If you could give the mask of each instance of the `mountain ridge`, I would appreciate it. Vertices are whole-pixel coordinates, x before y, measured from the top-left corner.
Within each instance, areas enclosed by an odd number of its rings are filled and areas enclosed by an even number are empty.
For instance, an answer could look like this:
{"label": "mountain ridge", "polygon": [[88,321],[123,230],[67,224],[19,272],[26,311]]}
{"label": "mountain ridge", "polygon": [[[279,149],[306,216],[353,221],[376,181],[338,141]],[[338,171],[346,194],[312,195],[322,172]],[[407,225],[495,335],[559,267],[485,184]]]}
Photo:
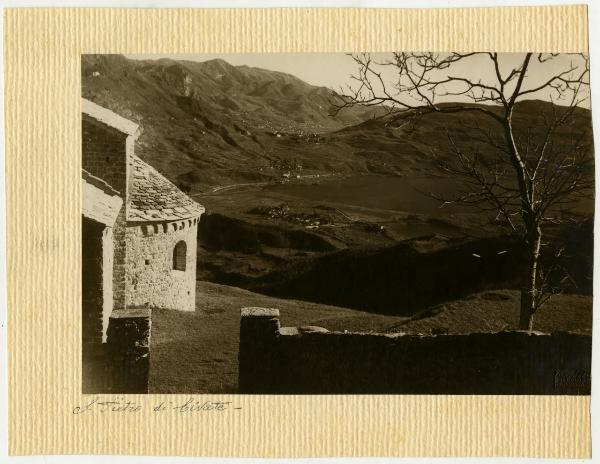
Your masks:
{"label": "mountain ridge", "polygon": [[280,158],[286,158],[286,148],[274,147],[273,139],[286,134],[296,137],[311,137],[360,122],[369,117],[374,111],[358,107],[337,117],[331,117],[331,100],[340,97],[325,88],[312,86],[289,74],[242,66],[237,67],[218,59],[205,62],[182,61],[170,59],[150,60],[132,60],[120,55],[83,55],[82,60],[82,96],[140,124],[143,131],[138,144],[140,155],[180,185],[182,174],[191,177],[204,186],[272,178]]}
{"label": "mountain ridge", "polygon": [[[234,66],[219,58],[202,62],[164,58],[156,60],[133,60],[121,55],[82,55],[82,96],[140,124],[142,131],[135,152],[187,192],[204,192],[223,185],[281,180],[283,176],[375,174],[394,175],[410,175],[433,174],[431,146],[448,144],[444,134],[451,133],[470,146],[472,135],[465,127],[480,122],[475,115],[435,114],[404,124],[393,123],[397,115],[387,115],[384,108],[354,106],[334,114],[336,100],[341,103],[341,97],[330,89],[311,85],[290,74],[242,65]],[[529,121],[552,108],[549,102],[527,101],[520,104],[514,119],[518,122]],[[588,110],[577,110],[581,124],[592,124]]]}

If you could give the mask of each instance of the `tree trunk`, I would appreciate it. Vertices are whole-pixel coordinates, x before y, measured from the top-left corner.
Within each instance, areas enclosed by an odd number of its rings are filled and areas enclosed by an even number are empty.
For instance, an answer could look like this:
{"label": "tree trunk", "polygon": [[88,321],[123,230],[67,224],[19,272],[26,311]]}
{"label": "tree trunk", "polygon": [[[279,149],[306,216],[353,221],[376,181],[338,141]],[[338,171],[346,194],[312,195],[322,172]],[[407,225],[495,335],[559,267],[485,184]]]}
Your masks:
{"label": "tree trunk", "polygon": [[521,298],[519,328],[521,330],[531,331],[533,327],[534,314],[537,308],[538,284],[538,266],[542,234],[538,224],[532,224],[528,229],[528,236],[525,255],[525,263],[524,272],[521,290]]}

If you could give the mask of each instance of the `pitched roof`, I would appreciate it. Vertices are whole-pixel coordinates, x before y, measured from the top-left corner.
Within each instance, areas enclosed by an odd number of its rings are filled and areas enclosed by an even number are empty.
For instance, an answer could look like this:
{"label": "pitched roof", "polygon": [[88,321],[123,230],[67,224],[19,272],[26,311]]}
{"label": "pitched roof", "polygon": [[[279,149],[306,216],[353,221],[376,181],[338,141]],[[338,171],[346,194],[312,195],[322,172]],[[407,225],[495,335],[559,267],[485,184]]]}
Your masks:
{"label": "pitched roof", "polygon": [[104,124],[130,136],[137,136],[139,127],[136,123],[122,117],[108,109],[83,98],[81,100],[81,108],[83,113],[97,120]]}
{"label": "pitched roof", "polygon": [[98,188],[106,193],[110,195],[116,195],[116,196],[120,195],[120,192],[116,190],[104,180],[95,176],[94,176],[84,169],[82,169],[82,179],[88,183]]}
{"label": "pitched roof", "polygon": [[82,199],[81,208],[82,216],[108,226],[113,226],[121,209],[123,201],[118,191],[114,190],[111,186],[102,180],[92,175],[85,170],[82,170]]}
{"label": "pitched roof", "polygon": [[194,201],[152,167],[133,154],[129,160],[130,165],[131,187],[127,207],[127,221],[136,222],[144,222],[171,221],[196,217],[204,212],[204,207]]}

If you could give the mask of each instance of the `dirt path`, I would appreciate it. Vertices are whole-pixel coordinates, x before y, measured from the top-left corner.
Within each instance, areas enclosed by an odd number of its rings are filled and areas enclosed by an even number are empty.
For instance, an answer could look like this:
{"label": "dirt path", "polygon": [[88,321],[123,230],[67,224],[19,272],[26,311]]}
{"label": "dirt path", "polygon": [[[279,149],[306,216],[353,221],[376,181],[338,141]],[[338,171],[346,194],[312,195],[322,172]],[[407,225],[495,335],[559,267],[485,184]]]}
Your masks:
{"label": "dirt path", "polygon": [[263,186],[271,184],[273,182],[255,182],[251,183],[245,183],[233,184],[221,186],[213,187],[210,192],[205,192],[192,194],[188,196],[195,197],[200,197],[210,195],[216,193],[235,189],[241,187],[250,187]]}

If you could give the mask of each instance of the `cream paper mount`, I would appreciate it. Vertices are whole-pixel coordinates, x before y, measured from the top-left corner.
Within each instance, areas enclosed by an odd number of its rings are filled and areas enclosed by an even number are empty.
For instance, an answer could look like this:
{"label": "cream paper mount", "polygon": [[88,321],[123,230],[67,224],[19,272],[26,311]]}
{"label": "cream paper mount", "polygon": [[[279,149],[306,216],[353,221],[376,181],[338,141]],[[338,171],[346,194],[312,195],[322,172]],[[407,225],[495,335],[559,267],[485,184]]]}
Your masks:
{"label": "cream paper mount", "polygon": [[[92,397],[81,394],[81,102],[80,55],[94,53],[236,53],[388,51],[392,50],[588,52],[587,10],[585,6],[445,9],[98,9],[7,9],[4,20],[7,218],[9,382],[9,452],[13,455],[52,454],[111,454],[264,457],[365,456],[522,456],[583,459],[591,456],[589,396],[305,395],[103,395],[104,400],[118,402],[118,407],[85,411]],[[227,410],[181,409],[178,413],[161,410],[160,405],[169,401],[184,404],[190,400],[231,403]]]}

